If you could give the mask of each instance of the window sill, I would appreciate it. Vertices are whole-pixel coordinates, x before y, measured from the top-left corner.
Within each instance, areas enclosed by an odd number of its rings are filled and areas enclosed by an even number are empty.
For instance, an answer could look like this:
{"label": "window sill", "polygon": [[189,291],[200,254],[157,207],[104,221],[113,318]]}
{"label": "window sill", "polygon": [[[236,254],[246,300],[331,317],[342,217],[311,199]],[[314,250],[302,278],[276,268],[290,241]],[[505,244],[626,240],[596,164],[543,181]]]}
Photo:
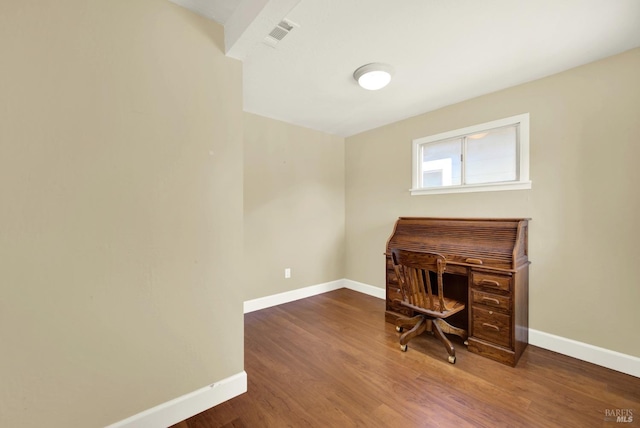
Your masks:
{"label": "window sill", "polygon": [[514,190],[524,190],[531,189],[532,185],[532,181],[523,181],[519,182],[500,183],[490,184],[469,185],[461,186],[446,186],[435,188],[410,189],[411,196],[424,195],[459,193],[480,192]]}

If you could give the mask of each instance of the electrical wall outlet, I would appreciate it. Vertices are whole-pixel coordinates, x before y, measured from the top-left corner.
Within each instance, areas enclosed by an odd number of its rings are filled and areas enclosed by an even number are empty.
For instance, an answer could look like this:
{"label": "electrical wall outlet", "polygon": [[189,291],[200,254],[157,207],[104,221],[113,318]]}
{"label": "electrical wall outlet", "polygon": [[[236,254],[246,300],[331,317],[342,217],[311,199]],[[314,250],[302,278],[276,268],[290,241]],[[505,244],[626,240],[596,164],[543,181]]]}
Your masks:
{"label": "electrical wall outlet", "polygon": [[285,279],[287,279],[291,277],[291,269],[289,268],[285,268],[284,275]]}

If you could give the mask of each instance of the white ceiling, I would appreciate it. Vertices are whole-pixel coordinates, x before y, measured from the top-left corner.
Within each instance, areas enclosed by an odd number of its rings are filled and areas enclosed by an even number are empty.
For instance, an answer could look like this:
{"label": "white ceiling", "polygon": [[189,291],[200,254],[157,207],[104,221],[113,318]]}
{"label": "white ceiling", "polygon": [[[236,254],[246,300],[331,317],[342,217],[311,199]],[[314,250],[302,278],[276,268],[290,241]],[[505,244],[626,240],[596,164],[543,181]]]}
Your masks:
{"label": "white ceiling", "polygon": [[[355,0],[171,0],[225,25],[227,54],[243,61],[244,111],[343,136],[348,136],[464,100],[546,76],[640,46],[640,0]],[[380,91],[368,91],[360,88],[351,75],[359,66],[373,62],[385,62],[396,68],[390,85]],[[283,17],[298,24],[275,48],[264,43],[264,38]]]}

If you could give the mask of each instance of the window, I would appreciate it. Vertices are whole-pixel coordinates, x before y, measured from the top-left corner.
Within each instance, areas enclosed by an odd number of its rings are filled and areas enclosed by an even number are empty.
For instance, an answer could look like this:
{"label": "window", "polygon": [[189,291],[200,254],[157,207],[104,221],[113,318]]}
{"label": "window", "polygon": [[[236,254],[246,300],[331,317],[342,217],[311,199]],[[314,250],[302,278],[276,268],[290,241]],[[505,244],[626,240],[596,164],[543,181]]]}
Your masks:
{"label": "window", "polygon": [[530,189],[529,172],[529,113],[427,137],[417,139],[413,141],[413,185],[411,195],[503,190]]}

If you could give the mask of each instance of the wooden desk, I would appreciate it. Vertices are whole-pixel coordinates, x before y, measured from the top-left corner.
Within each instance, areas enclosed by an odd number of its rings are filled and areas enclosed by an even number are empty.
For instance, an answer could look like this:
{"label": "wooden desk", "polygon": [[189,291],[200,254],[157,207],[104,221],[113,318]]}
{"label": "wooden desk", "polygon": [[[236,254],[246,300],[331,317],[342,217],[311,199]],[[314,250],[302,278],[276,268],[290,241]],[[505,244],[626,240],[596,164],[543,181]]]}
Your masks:
{"label": "wooden desk", "polygon": [[393,323],[400,314],[411,316],[411,311],[394,302],[402,299],[397,279],[392,266],[390,255],[390,248],[401,248],[418,251],[427,251],[439,253],[446,257],[445,290],[449,282],[451,290],[466,301],[467,311],[457,320],[469,331],[468,350],[514,367],[528,343],[528,219],[498,219],[399,217],[387,243],[386,254],[386,320]]}

